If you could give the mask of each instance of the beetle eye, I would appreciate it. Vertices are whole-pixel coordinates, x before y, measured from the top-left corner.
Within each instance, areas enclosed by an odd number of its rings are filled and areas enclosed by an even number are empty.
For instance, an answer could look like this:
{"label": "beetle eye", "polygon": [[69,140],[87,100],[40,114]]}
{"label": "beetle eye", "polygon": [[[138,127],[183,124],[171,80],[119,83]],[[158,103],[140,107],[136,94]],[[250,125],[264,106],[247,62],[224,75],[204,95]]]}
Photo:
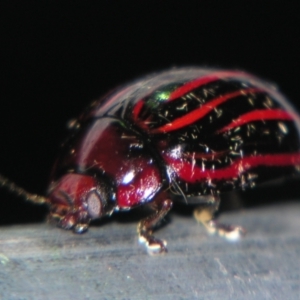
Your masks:
{"label": "beetle eye", "polygon": [[96,218],[100,216],[101,214],[102,205],[100,196],[94,191],[90,193],[89,193],[87,197],[88,212],[91,218]]}

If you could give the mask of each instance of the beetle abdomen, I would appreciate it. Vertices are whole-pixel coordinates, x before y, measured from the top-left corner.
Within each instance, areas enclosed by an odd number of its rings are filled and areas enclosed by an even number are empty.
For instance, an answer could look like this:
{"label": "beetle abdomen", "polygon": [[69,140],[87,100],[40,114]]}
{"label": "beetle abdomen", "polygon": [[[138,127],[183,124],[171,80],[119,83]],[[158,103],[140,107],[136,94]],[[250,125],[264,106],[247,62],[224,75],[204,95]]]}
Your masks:
{"label": "beetle abdomen", "polygon": [[[181,82],[175,80],[161,86],[135,104],[132,113],[132,118],[151,138],[156,145],[165,161],[170,176],[181,188],[185,195],[203,195],[211,193],[211,190],[229,190],[238,187],[242,188],[251,187],[260,182],[292,173],[300,167],[299,119],[282,95],[273,87],[261,81],[250,75],[240,72],[206,70],[205,74],[200,74],[205,70],[199,69],[200,76]],[[197,69],[191,69],[192,74]]]}

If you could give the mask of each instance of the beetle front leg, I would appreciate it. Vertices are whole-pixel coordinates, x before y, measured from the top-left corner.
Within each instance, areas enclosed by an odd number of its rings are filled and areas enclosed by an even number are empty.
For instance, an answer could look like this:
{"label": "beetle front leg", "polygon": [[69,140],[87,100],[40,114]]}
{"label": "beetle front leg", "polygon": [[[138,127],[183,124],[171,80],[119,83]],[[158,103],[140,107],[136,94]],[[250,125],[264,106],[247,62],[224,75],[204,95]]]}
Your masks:
{"label": "beetle front leg", "polygon": [[83,209],[77,208],[77,209],[60,205],[53,205],[51,209],[50,218],[51,219],[56,221],[57,226],[63,229],[68,230],[73,230],[74,233],[83,233],[87,231],[89,226],[90,221],[90,217],[89,217],[87,212]]}
{"label": "beetle front leg", "polygon": [[209,206],[203,206],[197,207],[194,211],[194,216],[196,220],[204,225],[209,234],[217,234],[222,237],[224,237],[229,240],[234,241],[239,239],[245,235],[245,229],[240,226],[236,226],[219,223],[214,217],[219,207],[220,201],[220,197],[214,194],[213,200]]}
{"label": "beetle front leg", "polygon": [[166,241],[158,239],[153,236],[153,230],[158,226],[160,222],[169,211],[172,206],[172,202],[170,199],[169,200],[160,196],[151,203],[152,208],[155,209],[155,213],[152,215],[142,220],[138,225],[137,232],[138,230],[139,239],[140,243],[145,243],[148,253],[152,255],[167,252]]}

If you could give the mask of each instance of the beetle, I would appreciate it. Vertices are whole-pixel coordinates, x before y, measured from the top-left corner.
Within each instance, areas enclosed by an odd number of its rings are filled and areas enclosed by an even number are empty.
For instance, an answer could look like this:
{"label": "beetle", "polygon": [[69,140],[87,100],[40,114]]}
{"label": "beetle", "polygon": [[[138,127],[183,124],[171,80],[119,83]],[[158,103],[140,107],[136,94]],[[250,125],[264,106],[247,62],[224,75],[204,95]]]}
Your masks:
{"label": "beetle", "polygon": [[252,188],[261,182],[278,177],[296,173],[300,168],[300,119],[293,108],[274,86],[242,71],[189,67],[166,71],[148,76],[116,89],[94,102],[75,120],[69,121],[69,135],[62,145],[60,154],[54,165],[47,195],[43,196],[28,193],[1,175],[0,184],[36,203],[47,203],[50,208],[50,216],[62,229],[71,229],[76,233],[82,233],[87,230],[91,221],[124,210],[130,210],[139,206],[148,205],[154,213],[139,222],[138,229],[139,240],[144,243],[150,254],[167,252],[166,242],[154,237],[153,232],[172,207],[174,201],[183,201],[187,204],[198,199],[200,206],[194,210],[194,217],[204,225],[210,233],[216,233],[230,239],[237,239],[244,234],[243,227],[221,225],[213,218],[220,204],[220,193],[227,190]]}

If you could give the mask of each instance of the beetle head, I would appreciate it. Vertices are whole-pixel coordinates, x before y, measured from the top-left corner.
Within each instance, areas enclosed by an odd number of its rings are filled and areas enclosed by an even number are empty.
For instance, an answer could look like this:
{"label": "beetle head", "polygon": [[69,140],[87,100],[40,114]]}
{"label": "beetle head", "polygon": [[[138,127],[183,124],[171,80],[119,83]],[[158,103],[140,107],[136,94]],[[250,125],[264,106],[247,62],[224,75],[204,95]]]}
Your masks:
{"label": "beetle head", "polygon": [[113,208],[111,197],[111,190],[106,181],[100,181],[94,176],[72,173],[63,175],[58,181],[53,182],[50,186],[48,197],[50,204],[55,211],[58,208],[62,208],[79,212],[87,213],[89,219],[97,219],[112,212]]}

